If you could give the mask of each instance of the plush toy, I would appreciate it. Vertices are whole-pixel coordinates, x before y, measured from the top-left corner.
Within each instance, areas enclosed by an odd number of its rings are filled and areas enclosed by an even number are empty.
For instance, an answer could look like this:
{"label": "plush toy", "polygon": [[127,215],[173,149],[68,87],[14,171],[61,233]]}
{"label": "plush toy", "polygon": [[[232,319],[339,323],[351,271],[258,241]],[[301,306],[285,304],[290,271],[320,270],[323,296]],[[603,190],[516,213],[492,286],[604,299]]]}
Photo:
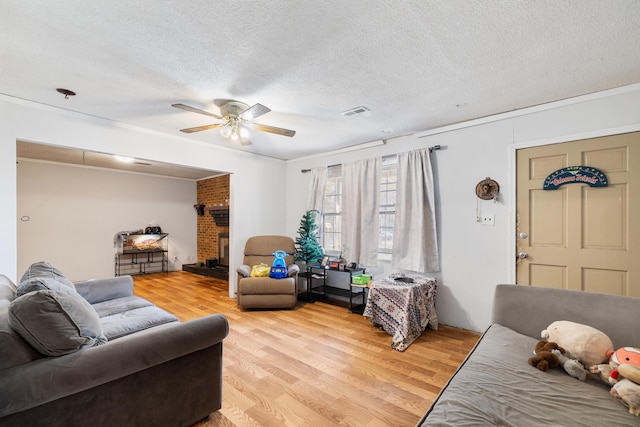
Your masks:
{"label": "plush toy", "polygon": [[[590,372],[597,375],[606,383],[613,385],[623,378],[619,378],[620,373],[618,368],[622,365],[626,365],[625,370],[630,370],[632,366],[640,369],[640,348],[630,347],[624,347],[610,353],[609,362],[607,363],[595,365],[589,368]],[[636,379],[630,378],[635,382],[640,384],[640,377]]]}
{"label": "plush toy", "polygon": [[557,321],[550,324],[546,329],[541,332],[541,337],[551,342],[555,342],[565,350],[565,355],[571,359],[575,359],[582,363],[583,366],[591,367],[606,362],[613,351],[613,345],[609,337],[602,332],[590,326],[568,321]]}
{"label": "plush toy", "polygon": [[555,343],[542,340],[536,344],[536,346],[534,350],[535,356],[528,359],[528,363],[532,366],[542,371],[545,371],[550,368],[554,368],[560,365],[557,355],[552,352],[554,350],[559,350],[561,353],[565,351]]}
{"label": "plush toy", "polygon": [[640,385],[626,378],[614,384],[610,391],[611,395],[621,401],[626,406],[629,408],[629,413],[638,416],[640,415]]}
{"label": "plush toy", "polygon": [[[633,373],[632,367],[636,367],[640,368],[640,348],[630,347],[624,347],[617,350],[611,355],[610,360],[610,364],[616,364],[619,368],[623,366],[629,367]],[[630,377],[635,383],[640,383],[640,378],[635,379]],[[623,376],[629,378],[628,376],[623,374]]]}
{"label": "plush toy", "polygon": [[528,363],[532,366],[542,371],[560,366],[570,375],[582,381],[586,381],[586,371],[581,363],[576,360],[564,356],[564,349],[558,346],[557,343],[541,340],[536,345],[534,352],[536,355],[528,359]]}
{"label": "plush toy", "polygon": [[640,384],[640,366],[638,366],[627,364],[622,364],[617,368],[619,375],[619,379],[628,379],[636,383],[636,384]]}
{"label": "plush toy", "polygon": [[552,352],[557,356],[560,364],[563,368],[567,374],[582,381],[586,381],[587,377],[587,371],[584,367],[578,360],[569,358],[564,356],[559,350],[553,350]]}
{"label": "plush toy", "polygon": [[612,396],[620,400],[623,404],[629,408],[629,412],[634,415],[640,416],[640,367],[632,364],[622,363],[617,367],[618,375],[618,380],[613,386],[610,392]]}
{"label": "plush toy", "polygon": [[610,391],[611,395],[619,400],[628,407],[630,413],[637,416],[640,415],[640,349],[632,347],[623,347],[611,353],[609,363],[595,365],[590,370],[592,373],[597,374],[605,383],[613,385]]}

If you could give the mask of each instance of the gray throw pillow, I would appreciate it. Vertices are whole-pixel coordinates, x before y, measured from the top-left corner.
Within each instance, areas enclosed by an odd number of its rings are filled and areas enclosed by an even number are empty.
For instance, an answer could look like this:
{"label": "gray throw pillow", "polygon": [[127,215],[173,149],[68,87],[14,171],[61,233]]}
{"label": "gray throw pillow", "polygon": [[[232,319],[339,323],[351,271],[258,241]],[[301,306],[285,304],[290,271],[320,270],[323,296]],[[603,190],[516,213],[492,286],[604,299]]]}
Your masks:
{"label": "gray throw pillow", "polygon": [[98,315],[88,302],[76,293],[52,290],[40,290],[27,293],[13,300],[9,308],[9,325],[26,341],[39,352],[48,356],[58,356],[75,352],[81,349],[107,343]]}
{"label": "gray throw pillow", "polygon": [[47,277],[34,277],[23,280],[16,290],[16,297],[18,297],[28,293],[43,290],[50,290],[76,294],[77,292],[74,286],[70,286],[56,279]]}
{"label": "gray throw pillow", "polygon": [[64,274],[59,270],[47,262],[41,261],[32,264],[25,272],[20,280],[20,283],[28,279],[36,277],[45,277],[57,280],[62,283],[74,288],[75,289],[73,282],[66,278]]}

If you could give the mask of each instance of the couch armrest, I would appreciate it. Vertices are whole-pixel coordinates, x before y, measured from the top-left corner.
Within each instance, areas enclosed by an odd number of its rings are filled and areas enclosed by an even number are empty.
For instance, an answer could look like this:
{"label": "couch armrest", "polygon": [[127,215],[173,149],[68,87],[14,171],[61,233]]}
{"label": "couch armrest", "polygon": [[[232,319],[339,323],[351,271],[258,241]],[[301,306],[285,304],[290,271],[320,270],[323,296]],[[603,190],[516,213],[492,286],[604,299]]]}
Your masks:
{"label": "couch armrest", "polygon": [[74,284],[79,294],[92,304],[105,301],[134,295],[133,278],[127,274],[126,276],[119,276],[111,278],[99,279],[92,279],[84,281],[75,282]]}
{"label": "couch armrest", "polygon": [[26,410],[118,379],[180,357],[221,343],[229,333],[227,318],[221,314],[215,314],[181,323],[171,323],[155,327],[120,338],[103,345],[86,349],[65,356],[46,358],[5,370],[0,374],[0,417]]}
{"label": "couch armrest", "polygon": [[244,278],[249,277],[250,277],[251,269],[251,267],[243,264],[244,265],[241,265],[236,268],[237,273]]}
{"label": "couch armrest", "polygon": [[291,265],[287,266],[287,273],[288,277],[292,277],[297,276],[297,275],[300,271],[300,267],[296,264],[289,264]]}

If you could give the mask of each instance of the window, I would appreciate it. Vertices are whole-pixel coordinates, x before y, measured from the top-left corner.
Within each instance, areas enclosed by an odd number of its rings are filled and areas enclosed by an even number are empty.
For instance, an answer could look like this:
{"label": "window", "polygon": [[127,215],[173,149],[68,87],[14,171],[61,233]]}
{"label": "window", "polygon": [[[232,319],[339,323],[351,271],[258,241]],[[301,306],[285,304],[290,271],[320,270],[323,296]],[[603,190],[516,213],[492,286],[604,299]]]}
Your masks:
{"label": "window", "polygon": [[326,254],[339,254],[341,245],[341,230],[342,198],[342,170],[341,165],[329,167],[328,171],[322,210],[322,225],[321,229],[322,237],[322,244]]}
{"label": "window", "polygon": [[[341,251],[342,201],[342,169],[341,165],[329,167],[328,172],[322,211],[322,222],[321,226],[322,244],[326,253],[337,256]],[[380,258],[389,259],[393,248],[393,233],[395,213],[397,171],[397,156],[393,155],[382,158],[380,190],[379,231],[379,250]]]}
{"label": "window", "polygon": [[384,254],[390,254],[393,248],[393,234],[395,219],[396,188],[397,178],[397,155],[382,158],[382,165],[380,183],[380,200],[379,225],[378,252]]}

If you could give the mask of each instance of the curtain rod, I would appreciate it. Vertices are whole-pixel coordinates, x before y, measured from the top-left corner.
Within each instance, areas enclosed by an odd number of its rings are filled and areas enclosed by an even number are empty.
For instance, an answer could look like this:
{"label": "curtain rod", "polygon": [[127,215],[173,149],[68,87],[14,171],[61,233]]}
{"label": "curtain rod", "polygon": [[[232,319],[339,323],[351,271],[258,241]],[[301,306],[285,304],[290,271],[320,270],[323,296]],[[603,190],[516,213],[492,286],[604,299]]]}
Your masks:
{"label": "curtain rod", "polygon": [[[301,169],[301,173],[307,173],[311,171],[311,169]],[[333,164],[335,165],[330,165],[326,167],[328,168],[334,167],[338,166],[341,166],[341,164]]]}
{"label": "curtain rod", "polygon": [[[433,152],[435,150],[440,150],[442,147],[440,145],[436,145],[428,148],[429,153]],[[301,173],[307,173],[311,171],[311,169],[301,169]],[[342,164],[333,164],[335,165],[331,165],[327,166],[327,168],[336,167],[334,166],[339,166]]]}

